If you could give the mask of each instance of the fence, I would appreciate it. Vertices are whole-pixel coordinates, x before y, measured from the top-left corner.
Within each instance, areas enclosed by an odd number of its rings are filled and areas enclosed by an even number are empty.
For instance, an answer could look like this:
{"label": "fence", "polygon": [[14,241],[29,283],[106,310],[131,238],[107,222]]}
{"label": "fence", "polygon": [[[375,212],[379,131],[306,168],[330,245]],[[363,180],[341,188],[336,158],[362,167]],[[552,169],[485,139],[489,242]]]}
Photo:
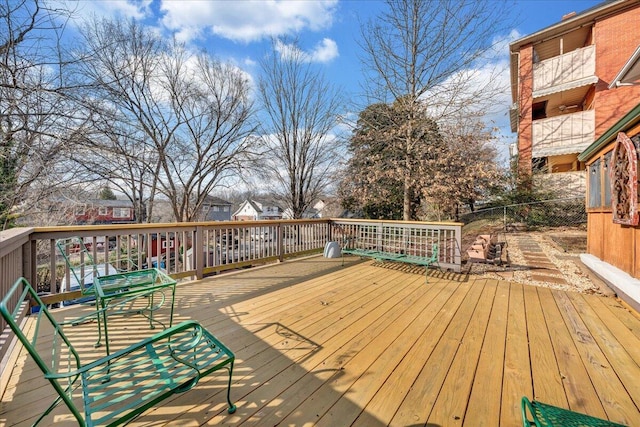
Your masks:
{"label": "fence", "polygon": [[587,224],[587,216],[584,197],[557,199],[496,207],[479,210],[465,215],[460,220],[466,224],[480,220],[490,220],[502,223],[505,232],[521,231],[525,229],[530,230],[549,227],[573,227]]}

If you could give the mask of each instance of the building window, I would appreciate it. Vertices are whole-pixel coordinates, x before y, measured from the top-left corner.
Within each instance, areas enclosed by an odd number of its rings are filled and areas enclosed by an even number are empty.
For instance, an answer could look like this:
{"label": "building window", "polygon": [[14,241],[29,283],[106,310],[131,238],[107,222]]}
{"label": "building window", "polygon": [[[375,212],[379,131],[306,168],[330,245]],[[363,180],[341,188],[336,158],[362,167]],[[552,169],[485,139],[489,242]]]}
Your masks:
{"label": "building window", "polygon": [[229,212],[229,206],[224,206],[223,209],[224,212]]}
{"label": "building window", "polygon": [[131,209],[129,208],[114,208],[113,211],[113,217],[116,218],[129,218],[131,215]]}
{"label": "building window", "polygon": [[107,214],[107,208],[102,206],[98,208],[98,215],[101,216],[106,216]]}
{"label": "building window", "polygon": [[219,212],[220,208],[219,210],[219,206],[212,206],[213,213],[214,212]]}
{"label": "building window", "polygon": [[542,119],[547,117],[546,112],[547,101],[541,101],[543,102],[533,103],[532,106],[532,119],[535,120]]}
{"label": "building window", "polygon": [[603,166],[603,179],[604,201],[604,206],[606,207],[611,206],[611,178],[609,168],[610,168],[612,152],[608,152],[604,157]]}
{"label": "building window", "polygon": [[601,159],[598,159],[589,166],[588,173],[588,181],[589,194],[588,207],[593,208],[602,207],[601,192],[601,185],[602,187],[601,178]]}

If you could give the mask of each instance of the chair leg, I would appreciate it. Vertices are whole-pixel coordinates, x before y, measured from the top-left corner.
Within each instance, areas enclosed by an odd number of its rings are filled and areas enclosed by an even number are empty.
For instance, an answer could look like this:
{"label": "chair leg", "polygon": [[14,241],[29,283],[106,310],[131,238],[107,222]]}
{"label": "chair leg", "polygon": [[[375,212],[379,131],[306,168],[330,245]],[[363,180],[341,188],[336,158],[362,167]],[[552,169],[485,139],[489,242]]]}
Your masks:
{"label": "chair leg", "polygon": [[228,369],[229,369],[229,379],[227,393],[227,400],[229,405],[228,412],[229,414],[233,414],[236,410],[236,405],[232,403],[230,396],[231,387],[232,383],[232,374],[233,370],[234,360],[232,360]]}

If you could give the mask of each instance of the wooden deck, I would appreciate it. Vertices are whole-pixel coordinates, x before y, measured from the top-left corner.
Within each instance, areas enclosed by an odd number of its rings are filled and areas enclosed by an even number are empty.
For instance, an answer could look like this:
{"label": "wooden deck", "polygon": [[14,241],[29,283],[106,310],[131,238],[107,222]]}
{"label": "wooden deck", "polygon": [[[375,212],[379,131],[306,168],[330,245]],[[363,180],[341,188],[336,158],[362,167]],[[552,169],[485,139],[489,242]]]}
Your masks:
{"label": "wooden deck", "polygon": [[[135,420],[132,425],[223,425],[417,426],[521,426],[520,401],[522,395],[630,425],[640,425],[640,319],[613,299],[447,273],[430,272],[428,284],[420,267],[350,260],[344,268],[340,260],[315,257],[208,279],[177,287],[175,322],[194,317],[237,353],[231,396],[239,408],[233,416],[226,413],[224,372],[203,379],[194,389],[168,400]],[[52,389],[39,375],[32,362],[20,356],[0,406],[0,424],[23,425],[33,421],[53,397]],[[109,325],[114,348],[150,333],[147,323],[134,317],[114,318]],[[88,360],[101,352],[91,346],[96,337],[94,323],[68,330]],[[63,406],[42,424],[74,425]],[[81,307],[56,311],[61,318],[78,316]]]}

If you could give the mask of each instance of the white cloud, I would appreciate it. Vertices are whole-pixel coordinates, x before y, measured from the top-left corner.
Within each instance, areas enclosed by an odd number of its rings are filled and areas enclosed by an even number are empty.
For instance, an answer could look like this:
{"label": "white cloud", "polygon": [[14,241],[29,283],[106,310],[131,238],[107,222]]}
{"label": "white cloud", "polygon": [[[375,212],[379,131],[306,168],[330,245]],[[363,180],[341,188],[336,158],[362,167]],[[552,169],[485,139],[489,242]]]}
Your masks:
{"label": "white cloud", "polygon": [[205,30],[228,39],[247,43],[265,38],[291,34],[307,29],[317,31],[331,26],[336,10],[337,0],[298,1],[284,0],[257,1],[253,0],[237,1],[183,1],[163,0],[160,8],[163,14],[162,22],[164,26],[176,33],[181,40],[188,40],[201,37]]}
{"label": "white cloud", "polygon": [[321,42],[316,45],[309,53],[302,50],[295,44],[286,44],[280,40],[276,41],[275,50],[284,58],[290,58],[295,57],[300,59],[305,62],[315,62],[326,63],[331,61],[339,56],[338,48],[336,42],[328,38],[324,38]]}
{"label": "white cloud", "polygon": [[312,62],[320,62],[324,63],[329,62],[339,56],[338,48],[336,42],[328,38],[324,38],[321,43],[317,45],[310,55]]}
{"label": "white cloud", "polygon": [[100,17],[122,16],[124,18],[141,20],[151,16],[150,6],[153,0],[105,0],[101,1],[87,1],[65,2],[59,2],[66,8],[72,9],[76,17],[88,17],[94,15]]}
{"label": "white cloud", "polygon": [[251,58],[247,57],[243,60],[243,64],[247,67],[252,68],[257,66],[258,64],[256,61]]}

